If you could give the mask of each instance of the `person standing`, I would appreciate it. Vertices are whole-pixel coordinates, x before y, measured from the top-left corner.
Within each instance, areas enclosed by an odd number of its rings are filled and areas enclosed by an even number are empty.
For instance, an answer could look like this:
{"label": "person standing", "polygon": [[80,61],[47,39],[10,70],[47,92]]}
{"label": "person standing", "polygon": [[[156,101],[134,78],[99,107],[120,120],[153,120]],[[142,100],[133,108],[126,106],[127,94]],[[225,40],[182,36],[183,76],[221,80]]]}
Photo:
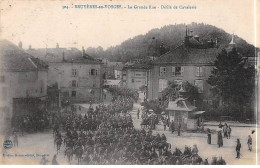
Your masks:
{"label": "person standing", "polygon": [[231,135],[232,128],[231,130],[230,124],[227,129],[228,139],[230,139]]}
{"label": "person standing", "polygon": [[47,165],[48,161],[49,162],[46,158],[47,157],[43,156],[40,162],[41,165]]}
{"label": "person standing", "polygon": [[14,146],[18,147],[18,136],[16,132],[14,132],[14,135],[13,140]]}
{"label": "person standing", "polygon": [[223,139],[221,131],[219,131],[218,134],[218,138],[217,143],[219,148],[223,146]]}
{"label": "person standing", "polygon": [[170,126],[172,134],[174,133],[175,129],[173,119]]}
{"label": "person standing", "polygon": [[168,119],[164,119],[163,122],[164,128],[164,132],[166,130],[167,120]]}
{"label": "person standing", "polygon": [[178,136],[180,136],[181,127],[181,123],[179,121],[178,130]]}
{"label": "person standing", "polygon": [[237,157],[235,157],[239,159],[240,158],[240,154],[241,144],[239,139],[237,139],[237,143],[236,147]]}
{"label": "person standing", "polygon": [[139,119],[140,110],[138,108],[137,115],[137,119]]}
{"label": "person standing", "polygon": [[252,150],[252,138],[249,134],[248,136],[248,143],[247,141],[249,151],[251,152]]}
{"label": "person standing", "polygon": [[226,122],[223,127],[224,138],[228,138],[227,130],[228,126]]}
{"label": "person standing", "polygon": [[57,154],[55,154],[52,160],[52,165],[59,165],[56,159],[57,158],[56,155]]}
{"label": "person standing", "polygon": [[211,135],[209,127],[207,130],[208,133],[206,134],[208,135],[207,142],[209,144],[211,144]]}

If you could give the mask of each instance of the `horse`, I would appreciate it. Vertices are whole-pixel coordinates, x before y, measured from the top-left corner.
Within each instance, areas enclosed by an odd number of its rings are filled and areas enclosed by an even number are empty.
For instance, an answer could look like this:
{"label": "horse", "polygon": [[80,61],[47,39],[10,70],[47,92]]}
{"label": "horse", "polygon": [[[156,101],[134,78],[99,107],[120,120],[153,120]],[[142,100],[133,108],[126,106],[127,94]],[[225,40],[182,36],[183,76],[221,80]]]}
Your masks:
{"label": "horse", "polygon": [[61,144],[62,146],[62,140],[63,142],[62,138],[59,137],[55,139],[56,144],[57,148],[57,155],[60,150]]}
{"label": "horse", "polygon": [[78,146],[74,151],[75,155],[78,160],[78,164],[82,161],[83,157],[82,156],[84,152],[82,146]]}
{"label": "horse", "polygon": [[161,141],[158,145],[159,154],[161,155],[162,154],[162,150],[166,150],[171,149],[171,144],[164,141],[162,143]]}
{"label": "horse", "polygon": [[143,119],[141,123],[141,128],[145,128],[149,127],[150,123],[148,119]]}
{"label": "horse", "polygon": [[59,125],[57,124],[55,124],[53,128],[53,136],[55,136],[59,131]]}
{"label": "horse", "polygon": [[71,147],[67,147],[69,148],[66,148],[65,152],[65,156],[63,157],[67,156],[68,160],[69,164],[70,163],[73,157],[74,152],[72,148]]}

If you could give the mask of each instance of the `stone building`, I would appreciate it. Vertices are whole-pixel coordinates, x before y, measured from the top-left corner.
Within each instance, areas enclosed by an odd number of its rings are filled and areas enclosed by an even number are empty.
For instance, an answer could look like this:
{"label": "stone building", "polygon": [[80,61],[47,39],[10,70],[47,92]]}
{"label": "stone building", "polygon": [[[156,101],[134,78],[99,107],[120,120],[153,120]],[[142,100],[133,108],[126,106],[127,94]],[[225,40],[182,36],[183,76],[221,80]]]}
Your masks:
{"label": "stone building", "polygon": [[174,49],[162,55],[152,62],[153,66],[151,70],[151,74],[148,85],[148,99],[161,99],[164,89],[168,87],[169,82],[174,82],[180,84],[187,81],[191,84],[197,87],[200,94],[204,102],[207,103],[212,104],[212,95],[210,91],[211,86],[207,82],[208,77],[210,76],[212,71],[214,62],[219,52],[222,50],[220,46],[217,46],[217,43],[211,40],[206,43],[201,43],[199,37],[190,35],[186,29],[186,35],[183,43]]}
{"label": "stone building", "polygon": [[[48,65],[39,59],[32,56],[27,53],[21,48],[17,46],[6,40],[1,40],[0,43],[0,90],[1,94],[0,103],[0,114],[1,122],[10,121],[12,117],[26,115],[32,113],[36,113],[42,110],[44,110],[46,102],[47,96],[47,83]],[[1,126],[5,125],[1,123]]]}
{"label": "stone building", "polygon": [[97,102],[102,100],[103,81],[102,70],[102,62],[90,56],[85,53],[84,49],[81,51],[75,48],[65,49],[67,48],[60,48],[58,44],[57,44],[56,48],[36,49],[30,49],[26,51],[33,55],[38,56],[47,62],[49,66],[48,77],[48,85],[51,86],[57,83],[61,93],[60,96],[61,104],[68,101],[72,103]]}
{"label": "stone building", "polygon": [[138,90],[142,87],[147,87],[148,85],[149,75],[151,67],[151,65],[142,63],[137,63],[135,64],[129,65],[125,65],[122,71],[122,84],[123,86],[134,90]]}

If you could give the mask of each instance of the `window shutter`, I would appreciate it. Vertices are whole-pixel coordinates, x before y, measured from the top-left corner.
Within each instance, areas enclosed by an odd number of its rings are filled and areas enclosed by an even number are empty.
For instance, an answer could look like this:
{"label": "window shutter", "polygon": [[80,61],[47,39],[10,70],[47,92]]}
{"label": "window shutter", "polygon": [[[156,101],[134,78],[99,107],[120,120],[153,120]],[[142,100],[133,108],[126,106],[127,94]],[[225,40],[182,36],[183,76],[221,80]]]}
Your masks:
{"label": "window shutter", "polygon": [[96,75],[98,75],[98,70],[94,70],[96,71]]}
{"label": "window shutter", "polygon": [[159,92],[161,92],[162,88],[162,80],[160,78],[159,83]]}
{"label": "window shutter", "polygon": [[184,67],[181,67],[181,76],[183,76],[184,72]]}
{"label": "window shutter", "polygon": [[204,67],[201,67],[200,70],[200,76],[204,76]]}
{"label": "window shutter", "polygon": [[89,75],[91,75],[91,69],[89,69]]}
{"label": "window shutter", "polygon": [[196,67],[196,76],[200,76],[200,67]]}
{"label": "window shutter", "polygon": [[175,76],[175,67],[172,67],[172,76]]}

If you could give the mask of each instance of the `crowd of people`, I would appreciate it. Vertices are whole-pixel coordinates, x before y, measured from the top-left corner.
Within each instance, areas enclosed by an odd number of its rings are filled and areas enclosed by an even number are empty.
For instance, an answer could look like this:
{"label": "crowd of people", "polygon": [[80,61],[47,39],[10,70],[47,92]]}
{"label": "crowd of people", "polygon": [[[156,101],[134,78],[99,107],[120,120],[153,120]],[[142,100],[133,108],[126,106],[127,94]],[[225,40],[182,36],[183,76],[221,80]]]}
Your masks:
{"label": "crowd of people", "polygon": [[35,132],[42,131],[51,127],[53,122],[54,122],[54,114],[46,111],[37,111],[37,112],[30,114],[20,116],[16,116],[12,118],[12,120],[13,132],[20,133],[20,135],[23,135],[25,131],[26,132]]}
{"label": "crowd of people", "polygon": [[[198,154],[198,150],[196,144],[192,149],[186,146],[183,152],[176,148],[172,153],[171,148],[171,144],[167,142],[167,138],[164,134],[160,135],[161,134],[153,135],[151,128],[147,130],[144,129],[138,130],[134,128],[132,118],[130,114],[124,109],[131,109],[135,100],[129,97],[119,96],[118,99],[109,105],[100,104],[96,109],[90,107],[87,114],[83,116],[73,113],[69,113],[55,122],[53,130],[54,136],[54,142],[57,148],[57,153],[59,153],[62,142],[65,147],[64,155],[68,158],[68,162],[72,162],[75,157],[77,160],[78,164],[89,164],[93,165],[98,164],[157,164],[209,164],[207,160],[203,160]],[[222,157],[217,160],[218,164],[224,163]]]}

